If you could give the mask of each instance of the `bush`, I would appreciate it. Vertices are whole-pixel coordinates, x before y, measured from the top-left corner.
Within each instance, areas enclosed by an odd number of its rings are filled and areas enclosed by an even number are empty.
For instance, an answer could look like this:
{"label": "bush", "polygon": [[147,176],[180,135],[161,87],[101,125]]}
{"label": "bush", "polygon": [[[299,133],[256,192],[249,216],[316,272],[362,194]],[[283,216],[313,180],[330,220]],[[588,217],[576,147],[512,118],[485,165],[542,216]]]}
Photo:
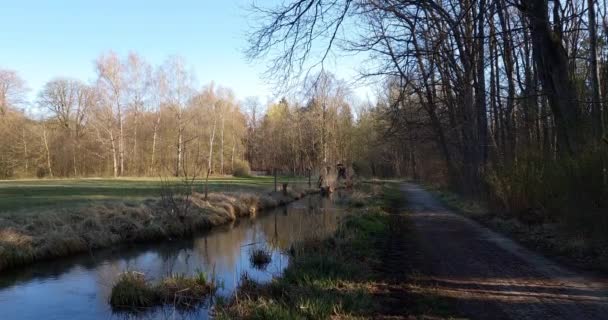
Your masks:
{"label": "bush", "polygon": [[248,162],[246,161],[240,160],[236,160],[234,164],[234,168],[232,174],[235,177],[247,177],[251,176],[251,170]]}

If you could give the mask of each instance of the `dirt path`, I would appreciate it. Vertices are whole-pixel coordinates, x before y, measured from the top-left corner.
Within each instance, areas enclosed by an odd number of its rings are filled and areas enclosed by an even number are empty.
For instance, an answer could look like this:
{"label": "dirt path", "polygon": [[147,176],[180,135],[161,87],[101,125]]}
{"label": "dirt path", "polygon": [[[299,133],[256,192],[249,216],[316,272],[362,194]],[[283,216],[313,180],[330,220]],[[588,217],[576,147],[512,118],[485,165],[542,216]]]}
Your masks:
{"label": "dirt path", "polygon": [[558,265],[537,254],[461,215],[452,212],[444,207],[425,190],[416,185],[407,183],[402,186],[402,190],[407,196],[411,227],[415,233],[416,245],[422,265],[417,266],[419,273],[417,281],[420,286],[419,290],[431,290],[433,294],[449,300],[463,316],[472,319],[608,319],[608,278],[585,276]]}

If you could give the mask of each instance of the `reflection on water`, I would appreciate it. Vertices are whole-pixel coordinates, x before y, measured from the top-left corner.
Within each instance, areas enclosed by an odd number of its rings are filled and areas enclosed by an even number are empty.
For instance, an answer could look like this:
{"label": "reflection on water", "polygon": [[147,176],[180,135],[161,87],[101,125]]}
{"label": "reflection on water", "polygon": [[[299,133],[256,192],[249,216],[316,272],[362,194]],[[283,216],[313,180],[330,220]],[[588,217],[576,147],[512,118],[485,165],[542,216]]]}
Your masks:
{"label": "reflection on water", "polygon": [[[100,251],[94,254],[41,263],[0,275],[0,319],[85,319],[132,318],[133,315],[113,314],[107,300],[117,275],[126,270],[141,271],[154,280],[171,273],[182,273],[191,274],[199,270],[215,275],[223,284],[217,294],[227,296],[233,292],[242,272],[261,282],[268,281],[282,272],[288,263],[288,257],[284,252],[294,241],[326,235],[334,231],[344,211],[335,208],[331,199],[311,196],[253,219],[242,219],[190,240],[168,241],[158,244]],[[204,306],[189,314],[176,313],[172,308],[158,308],[137,317],[144,319],[207,318],[208,307]],[[256,246],[265,246],[272,249],[272,262],[263,270],[255,269],[249,262],[249,251]]]}

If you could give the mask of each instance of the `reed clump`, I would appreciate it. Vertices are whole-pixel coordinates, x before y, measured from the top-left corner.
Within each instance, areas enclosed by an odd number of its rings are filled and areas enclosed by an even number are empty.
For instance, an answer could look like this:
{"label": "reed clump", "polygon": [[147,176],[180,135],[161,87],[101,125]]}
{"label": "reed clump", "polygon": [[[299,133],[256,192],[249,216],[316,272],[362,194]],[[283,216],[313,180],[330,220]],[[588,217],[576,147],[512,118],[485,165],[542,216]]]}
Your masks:
{"label": "reed clump", "polygon": [[265,248],[255,248],[250,251],[249,259],[252,266],[259,269],[264,269],[272,260],[272,253],[269,249]]}
{"label": "reed clump", "polygon": [[153,306],[159,302],[159,296],[155,289],[148,281],[143,273],[130,271],[121,274],[112,289],[109,301],[112,307],[121,309],[124,308],[145,308]]}
{"label": "reed clump", "polygon": [[215,287],[214,282],[208,280],[206,275],[202,272],[192,277],[189,277],[183,274],[175,274],[168,277],[164,278],[156,288],[163,304],[169,304],[183,308],[192,308],[203,302],[205,297],[212,293]]}
{"label": "reed clump", "polygon": [[215,287],[215,282],[209,279],[205,273],[200,272],[193,276],[188,276],[184,274],[172,274],[162,279],[159,283],[155,285],[148,281],[143,273],[131,271],[128,271],[120,275],[112,288],[109,302],[112,307],[117,309],[134,310],[163,305],[172,305],[176,307],[186,309],[195,307],[204,301],[206,297],[214,291]]}

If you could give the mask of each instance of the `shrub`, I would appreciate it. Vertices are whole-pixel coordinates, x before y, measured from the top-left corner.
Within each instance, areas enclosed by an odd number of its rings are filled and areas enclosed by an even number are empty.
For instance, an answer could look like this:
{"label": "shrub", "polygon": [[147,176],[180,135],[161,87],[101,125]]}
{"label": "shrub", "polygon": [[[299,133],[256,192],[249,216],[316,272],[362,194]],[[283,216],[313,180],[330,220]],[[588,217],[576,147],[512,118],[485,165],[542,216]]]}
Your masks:
{"label": "shrub", "polygon": [[248,162],[246,161],[240,160],[236,160],[234,164],[234,167],[232,175],[235,177],[247,177],[251,176],[251,170]]}

